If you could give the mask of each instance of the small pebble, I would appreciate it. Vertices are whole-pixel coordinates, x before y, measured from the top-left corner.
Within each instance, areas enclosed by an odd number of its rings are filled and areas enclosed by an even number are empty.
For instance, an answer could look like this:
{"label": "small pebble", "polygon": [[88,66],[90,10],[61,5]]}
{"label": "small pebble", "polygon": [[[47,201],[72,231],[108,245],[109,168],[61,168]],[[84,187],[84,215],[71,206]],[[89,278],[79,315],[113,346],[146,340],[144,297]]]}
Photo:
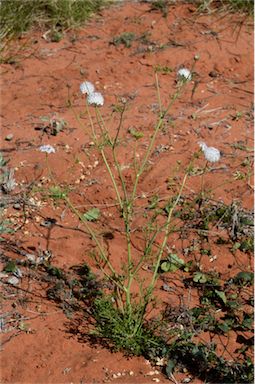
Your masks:
{"label": "small pebble", "polygon": [[182,382],[184,383],[188,383],[192,380],[191,379],[189,376],[188,378],[184,378]]}
{"label": "small pebble", "polygon": [[157,370],[153,370],[155,371],[150,371],[145,375],[150,376],[154,375],[158,375],[161,373]]}
{"label": "small pebble", "polygon": [[167,292],[172,292],[173,290],[173,288],[172,288],[167,284],[164,283],[162,287],[162,291],[163,290]]}
{"label": "small pebble", "polygon": [[213,78],[215,78],[219,76],[219,73],[217,71],[211,70],[213,71],[209,72],[209,76]]}
{"label": "small pebble", "polygon": [[18,285],[20,281],[19,280],[17,277],[13,276],[11,277],[7,280],[9,284],[14,285],[14,286]]}
{"label": "small pebble", "polygon": [[14,135],[11,133],[12,134],[8,134],[5,138],[6,141],[11,141],[13,139]]}
{"label": "small pebble", "polygon": [[28,261],[32,263],[35,263],[36,258],[34,254],[30,254],[28,253],[25,255]]}
{"label": "small pebble", "polygon": [[14,209],[19,210],[21,209],[21,205],[19,203],[15,203],[13,206]]}

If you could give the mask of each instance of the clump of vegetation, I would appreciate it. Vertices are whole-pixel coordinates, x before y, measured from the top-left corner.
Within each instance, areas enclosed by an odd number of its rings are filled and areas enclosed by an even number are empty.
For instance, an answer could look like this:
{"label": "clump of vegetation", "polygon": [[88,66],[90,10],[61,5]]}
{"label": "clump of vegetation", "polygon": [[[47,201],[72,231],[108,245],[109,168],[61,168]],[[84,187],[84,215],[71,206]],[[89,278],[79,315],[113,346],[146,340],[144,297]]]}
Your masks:
{"label": "clump of vegetation", "polygon": [[156,346],[162,353],[162,348],[166,348],[164,340],[157,336],[148,326],[141,322],[141,315],[139,305],[136,312],[135,310],[130,318],[129,313],[120,311],[114,304],[110,297],[104,296],[95,300],[93,304],[92,311],[95,321],[95,331],[92,333],[98,338],[104,340],[108,347],[116,351],[121,350],[130,355],[138,355],[148,356]]}
{"label": "clump of vegetation", "polygon": [[130,48],[132,44],[133,41],[135,40],[136,36],[133,32],[125,32],[120,35],[115,37],[114,37],[110,43],[116,46],[123,44],[126,48]]}
{"label": "clump of vegetation", "polygon": [[0,6],[1,22],[0,38],[3,42],[3,39],[17,37],[33,26],[46,28],[55,31],[54,38],[58,40],[57,32],[62,31],[66,29],[80,26],[93,13],[99,11],[106,2],[105,0],[81,0],[77,1],[63,0],[29,0],[23,1],[10,0],[6,1],[2,1]]}
{"label": "clump of vegetation", "polygon": [[212,12],[213,10],[220,11],[239,12],[243,12],[251,16],[254,12],[254,5],[253,1],[245,0],[198,0],[197,2],[199,6],[199,10],[202,11]]}
{"label": "clump of vegetation", "polygon": [[153,0],[151,4],[151,10],[157,10],[161,12],[163,16],[163,17],[167,17],[168,12],[170,3],[168,0]]}

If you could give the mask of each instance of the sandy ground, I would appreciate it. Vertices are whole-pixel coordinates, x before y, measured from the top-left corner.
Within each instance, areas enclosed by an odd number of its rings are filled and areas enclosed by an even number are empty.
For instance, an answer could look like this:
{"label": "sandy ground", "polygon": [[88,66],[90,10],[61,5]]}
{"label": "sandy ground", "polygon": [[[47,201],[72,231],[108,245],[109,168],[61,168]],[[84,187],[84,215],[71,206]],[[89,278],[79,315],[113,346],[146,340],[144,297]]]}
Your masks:
{"label": "sandy ground", "polygon": [[[165,18],[159,11],[151,11],[149,4],[125,3],[106,10],[77,32],[68,32],[59,43],[47,42],[38,31],[26,34],[16,44],[20,49],[12,63],[1,65],[1,109],[2,131],[1,151],[15,172],[16,187],[7,197],[14,200],[3,211],[17,230],[4,238],[9,240],[9,246],[1,251],[2,256],[6,255],[20,261],[25,253],[36,254],[51,250],[53,264],[67,271],[74,265],[85,263],[91,264],[89,253],[94,246],[88,234],[82,232],[76,218],[60,201],[42,199],[39,190],[50,186],[45,154],[37,150],[41,144],[53,145],[57,153],[48,155],[48,164],[55,180],[64,188],[69,188],[72,202],[82,213],[95,206],[100,208],[103,216],[97,231],[109,231],[115,235],[112,240],[104,239],[112,262],[117,267],[125,260],[123,226],[120,219],[116,218],[115,195],[102,160],[91,142],[88,118],[85,112],[85,100],[78,89],[82,81],[88,80],[94,83],[106,100],[101,112],[111,135],[115,135],[120,115],[112,112],[120,100],[126,99],[127,106],[119,136],[121,143],[117,154],[126,180],[133,181],[132,161],[135,145],[137,162],[144,154],[157,119],[158,105],[154,70],[157,66],[162,104],[166,105],[176,90],[176,73],[181,67],[192,68],[195,54],[199,56],[194,68],[194,76],[172,108],[156,141],[149,165],[138,188],[140,209],[154,195],[159,195],[166,199],[169,194],[169,184],[173,179],[178,186],[181,182],[185,169],[199,150],[198,141],[202,141],[221,150],[222,157],[204,177],[205,190],[210,190],[210,198],[230,204],[234,201],[245,209],[251,209],[253,204],[252,176],[249,178],[249,168],[242,167],[243,161],[249,162],[253,154],[252,100],[253,84],[252,60],[253,48],[253,30],[251,21],[232,15],[198,15],[192,5],[173,5]],[[23,276],[17,288],[6,284],[6,276],[2,276],[4,292],[2,301],[5,323],[2,336],[1,365],[2,383],[137,383],[170,382],[161,372],[142,357],[127,358],[121,353],[112,353],[104,347],[90,344],[77,326],[75,333],[70,331],[76,315],[68,316],[56,303],[47,299],[46,292],[50,282],[39,283],[35,272],[21,266]],[[237,251],[234,257],[228,248],[211,242],[212,253],[219,256],[211,263],[205,256],[200,262],[204,270],[213,269],[227,275],[233,274],[251,265],[250,255]],[[170,305],[176,305],[180,296],[186,305],[191,296],[169,277],[168,284],[176,286],[175,296],[161,290],[162,280],[157,287],[157,297]],[[201,186],[201,175],[194,175],[187,180],[185,194],[197,194]],[[129,48],[116,39],[125,32],[133,32],[135,37]],[[134,234],[134,252],[137,257],[144,244],[139,231]],[[22,206],[14,206],[29,189],[29,204],[24,211]],[[54,120],[67,122],[62,131],[53,136]],[[185,245],[176,235],[170,241],[181,254]],[[57,224],[50,229],[41,225],[44,218],[53,218]],[[203,169],[205,159],[201,155],[194,165]],[[178,382],[189,378],[189,374],[177,373]],[[132,129],[144,135],[138,142],[132,134]],[[138,210],[134,225],[140,226],[142,218]],[[144,270],[144,278],[151,277],[150,272]],[[200,383],[198,379],[190,377],[191,383]],[[75,114],[80,116],[81,126],[77,120]],[[98,278],[103,276],[94,269]]]}

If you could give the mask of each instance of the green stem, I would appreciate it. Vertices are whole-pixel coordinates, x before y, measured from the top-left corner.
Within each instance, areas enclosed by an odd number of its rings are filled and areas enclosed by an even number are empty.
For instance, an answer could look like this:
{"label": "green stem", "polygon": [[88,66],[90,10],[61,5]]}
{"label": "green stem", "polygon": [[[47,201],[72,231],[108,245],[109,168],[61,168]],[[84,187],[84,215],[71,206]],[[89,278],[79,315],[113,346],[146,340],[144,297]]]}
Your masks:
{"label": "green stem", "polygon": [[57,184],[54,177],[50,167],[49,162],[48,154],[46,151],[46,164],[49,176],[54,185],[56,186]]}
{"label": "green stem", "polygon": [[[117,158],[116,149],[117,142],[120,131],[122,125],[124,112],[125,111],[125,107],[124,107],[121,112],[119,124],[117,130],[112,146],[113,157],[114,163],[118,173],[119,178],[121,182],[122,189],[124,197],[124,201],[128,202],[128,198],[127,194],[126,185],[125,181],[123,177],[119,162]],[[123,209],[124,208],[123,201],[122,204],[121,208]]]}
{"label": "green stem", "polygon": [[129,213],[128,213],[126,218],[125,219],[125,234],[126,238],[127,248],[128,266],[127,264],[128,270],[128,280],[125,293],[126,295],[126,303],[129,316],[129,319],[131,319],[132,315],[131,293],[131,287],[133,280],[134,274],[133,276],[132,269],[132,260],[131,241],[130,232],[129,217]]}
{"label": "green stem", "polygon": [[203,171],[201,179],[201,198],[203,201],[205,196],[204,189],[204,175],[207,168],[208,161],[207,161],[203,169]]}
{"label": "green stem", "polygon": [[156,86],[157,91],[157,95],[159,107],[160,115],[162,114],[162,106],[160,93],[159,86],[158,76],[156,72],[155,74]]}
{"label": "green stem", "polygon": [[158,277],[158,271],[160,264],[162,256],[164,252],[169,234],[169,229],[172,216],[174,210],[180,199],[188,174],[185,174],[182,184],[177,197],[174,203],[170,209],[168,215],[165,228],[165,233],[163,241],[158,254],[156,263],[153,276],[150,284],[147,290],[147,291],[145,300],[146,306],[149,301],[156,282]]}
{"label": "green stem", "polygon": [[123,202],[120,196],[120,195],[115,179],[109,164],[105,155],[104,149],[100,148],[99,149],[100,152],[106,167],[109,174],[115,191],[119,205],[121,209],[122,211],[123,209]]}
{"label": "green stem", "polygon": [[[140,176],[142,175],[147,164],[150,154],[155,142],[155,140],[161,127],[165,117],[171,107],[175,101],[180,95],[182,88],[181,86],[174,95],[168,105],[165,111],[160,114],[159,120],[156,126],[153,134],[150,141],[149,145],[142,163],[136,175],[132,194],[131,201],[134,201],[135,195],[136,197],[137,188]],[[156,83],[157,87],[159,86],[157,82]]]}
{"label": "green stem", "polygon": [[[103,147],[99,144],[98,143],[95,132],[93,121],[87,104],[86,104],[88,116],[89,116],[90,122],[92,128],[93,136],[99,150],[104,162],[111,179],[117,198],[120,208],[123,209],[123,204],[122,200],[120,196],[119,190],[115,180],[115,178],[113,174],[110,166],[106,157]],[[98,120],[99,126],[100,124],[100,122]],[[102,129],[102,128],[100,125],[101,131]],[[96,109],[97,111],[97,106]]]}

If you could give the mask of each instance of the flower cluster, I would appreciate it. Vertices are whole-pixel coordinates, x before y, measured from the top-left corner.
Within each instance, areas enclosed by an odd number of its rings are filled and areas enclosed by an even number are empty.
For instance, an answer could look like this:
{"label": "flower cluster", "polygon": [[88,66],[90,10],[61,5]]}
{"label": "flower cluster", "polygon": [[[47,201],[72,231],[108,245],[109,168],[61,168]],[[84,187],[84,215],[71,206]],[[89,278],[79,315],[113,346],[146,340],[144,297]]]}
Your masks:
{"label": "flower cluster", "polygon": [[182,80],[189,81],[192,79],[192,75],[190,71],[188,71],[190,70],[186,68],[183,68],[179,69],[177,73],[178,77]]}
{"label": "flower cluster", "polygon": [[216,148],[212,147],[208,147],[205,142],[200,142],[198,143],[201,149],[202,150],[207,161],[212,162],[212,163],[215,162],[219,161],[221,156],[220,151]]}
{"label": "flower cluster", "polygon": [[80,86],[80,89],[83,94],[87,94],[88,95],[94,92],[95,88],[93,84],[91,82],[87,81],[83,82]]}
{"label": "flower cluster", "polygon": [[98,92],[95,92],[95,88],[93,84],[87,80],[80,85],[80,89],[82,93],[87,95],[87,101],[89,105],[99,106],[103,106],[104,102],[104,99],[102,94]]}

